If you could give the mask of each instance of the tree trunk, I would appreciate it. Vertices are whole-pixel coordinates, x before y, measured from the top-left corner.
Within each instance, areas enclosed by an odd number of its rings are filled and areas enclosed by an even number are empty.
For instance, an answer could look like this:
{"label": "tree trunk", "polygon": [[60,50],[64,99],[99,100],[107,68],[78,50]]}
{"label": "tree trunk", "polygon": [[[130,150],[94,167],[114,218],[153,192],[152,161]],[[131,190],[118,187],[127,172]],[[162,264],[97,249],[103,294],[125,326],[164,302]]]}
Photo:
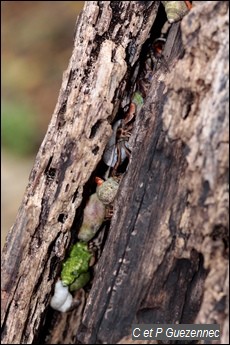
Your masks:
{"label": "tree trunk", "polygon": [[81,216],[95,176],[103,170],[102,155],[106,144],[112,132],[111,125],[118,111],[130,97],[135,84],[136,66],[146,53],[146,40],[156,38],[164,20],[158,19],[163,13],[161,2],[119,1],[86,2],[85,7],[77,22],[74,50],[67,70],[64,75],[58,102],[45,138],[38,153],[16,221],[7,238],[2,257],[2,343],[119,343],[131,343],[131,324],[136,323],[215,323],[221,324],[222,342],[228,342],[228,298],[227,294],[228,274],[228,199],[227,182],[228,160],[228,1],[196,2],[189,14],[184,17],[181,23],[173,24],[167,38],[164,54],[151,80],[151,86],[141,110],[137,115],[130,140],[133,147],[127,171],[123,175],[115,202],[113,215],[107,239],[97,266],[90,292],[78,291],[74,298],[82,302],[76,310],[63,314],[52,311],[49,305],[55,280],[59,276],[62,262],[70,245],[74,241],[81,223]]}

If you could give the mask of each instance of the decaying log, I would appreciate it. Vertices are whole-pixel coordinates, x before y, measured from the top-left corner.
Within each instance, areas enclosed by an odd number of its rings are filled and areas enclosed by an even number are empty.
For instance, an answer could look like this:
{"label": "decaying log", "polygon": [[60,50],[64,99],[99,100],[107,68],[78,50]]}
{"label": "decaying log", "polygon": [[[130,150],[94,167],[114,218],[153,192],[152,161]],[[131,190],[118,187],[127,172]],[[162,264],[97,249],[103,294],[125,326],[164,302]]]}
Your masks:
{"label": "decaying log", "polygon": [[164,59],[153,76],[150,89],[140,113],[135,121],[131,139],[133,147],[127,171],[123,175],[114,207],[114,212],[106,242],[98,264],[89,296],[81,289],[75,297],[81,300],[79,308],[63,315],[52,311],[48,306],[53,288],[54,282],[60,271],[61,263],[80,222],[75,216],[76,210],[78,215],[82,212],[90,180],[94,175],[111,132],[111,124],[119,107],[121,99],[128,95],[127,85],[132,78],[132,67],[138,59],[143,45],[148,37],[157,13],[159,2],[88,2],[78,21],[74,48],[68,69],[64,76],[59,99],[46,136],[36,159],[25,195],[14,226],[8,236],[2,259],[2,311],[2,343],[131,343],[131,327],[133,323],[217,323],[221,325],[222,343],[228,341],[227,315],[228,299],[227,293],[228,275],[228,200],[227,181],[228,159],[228,2],[199,2],[181,22],[171,25],[164,52]]}
{"label": "decaying log", "polygon": [[94,2],[87,2],[83,11],[77,22],[73,53],[67,70],[64,75],[59,98],[46,135],[39,151],[29,179],[29,183],[15,223],[8,235],[3,253],[2,264],[2,343],[32,343],[39,329],[49,302],[52,289],[71,237],[70,229],[74,221],[76,210],[81,204],[84,185],[90,178],[100,160],[106,144],[112,132],[111,124],[123,95],[129,73],[128,69],[133,65],[139,56],[142,45],[147,39],[160,2],[147,3],[141,2]]}
{"label": "decaying log", "polygon": [[223,2],[209,2],[194,8],[182,21],[181,28],[185,53],[182,59],[172,66],[170,73],[156,75],[138,122],[138,132],[127,174],[122,182],[110,231],[99,265],[99,271],[88,299],[83,319],[84,328],[77,338],[84,343],[107,342],[123,342],[131,337],[131,324],[139,323],[219,323],[223,333],[222,342],[226,341],[228,316],[228,303],[226,286],[228,263],[228,196],[227,183],[228,161],[228,53],[228,4]]}

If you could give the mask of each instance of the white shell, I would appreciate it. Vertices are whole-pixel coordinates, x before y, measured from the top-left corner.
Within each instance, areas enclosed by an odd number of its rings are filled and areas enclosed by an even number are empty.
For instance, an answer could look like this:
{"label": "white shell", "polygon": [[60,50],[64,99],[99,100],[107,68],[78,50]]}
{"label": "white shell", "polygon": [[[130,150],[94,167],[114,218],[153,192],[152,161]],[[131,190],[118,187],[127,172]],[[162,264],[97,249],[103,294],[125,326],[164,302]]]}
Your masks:
{"label": "white shell", "polygon": [[62,280],[58,280],[55,285],[54,294],[50,302],[50,306],[54,309],[61,312],[67,312],[69,309],[71,307],[73,298],[68,289],[68,287],[64,287],[61,281]]}

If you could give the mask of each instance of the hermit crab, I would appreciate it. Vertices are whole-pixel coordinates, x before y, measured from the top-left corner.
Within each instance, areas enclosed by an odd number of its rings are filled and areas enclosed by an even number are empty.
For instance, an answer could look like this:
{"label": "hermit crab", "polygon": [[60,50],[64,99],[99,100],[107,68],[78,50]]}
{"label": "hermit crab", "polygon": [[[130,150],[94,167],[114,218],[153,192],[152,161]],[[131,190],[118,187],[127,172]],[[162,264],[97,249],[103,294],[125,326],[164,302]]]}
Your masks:
{"label": "hermit crab", "polygon": [[71,249],[69,257],[62,263],[61,279],[58,279],[55,285],[54,294],[51,299],[50,306],[55,310],[62,312],[67,312],[72,308],[73,304],[73,297],[71,292],[81,289],[83,287],[89,282],[90,278],[89,268],[90,266],[92,256],[93,256],[88,247],[87,243],[80,241],[73,245]]}
{"label": "hermit crab", "polygon": [[54,294],[51,299],[50,304],[51,307],[55,310],[62,312],[67,312],[71,307],[73,301],[73,297],[70,293],[68,287],[63,285],[61,280],[59,280],[55,283]]}
{"label": "hermit crab", "polygon": [[61,278],[56,282],[55,287],[54,294],[50,302],[51,307],[56,310],[62,312],[68,312],[72,307],[73,298],[70,292],[73,292],[78,290],[85,286],[90,280],[90,274],[89,269],[94,263],[95,259],[88,243],[96,234],[105,219],[107,207],[109,207],[114,200],[119,186],[118,182],[115,178],[110,177],[105,181],[97,177],[96,180],[97,185],[96,192],[90,196],[89,200],[84,210],[83,223],[78,234],[79,241],[72,246],[69,256],[62,265]]}
{"label": "hermit crab", "polygon": [[91,240],[96,234],[105,219],[106,215],[106,208],[113,202],[117,192],[119,184],[112,176],[105,181],[99,178],[96,178],[97,187],[95,193],[91,195],[89,200],[84,210],[83,221],[82,225],[78,234],[78,239],[87,242]]}
{"label": "hermit crab", "polygon": [[92,255],[89,250],[88,247],[87,243],[79,241],[72,248],[70,252],[69,258],[63,263],[63,265],[61,273],[61,279],[63,286],[68,286],[75,282],[80,277],[89,270],[90,260],[92,256]]}
{"label": "hermit crab", "polygon": [[124,119],[120,119],[115,122],[113,126],[113,133],[111,137],[106,146],[103,156],[103,160],[106,165],[113,168],[111,175],[113,176],[116,175],[117,170],[118,166],[122,164],[126,158],[129,158],[130,154],[130,147],[128,142],[131,134],[131,131],[133,127],[133,123],[134,117],[139,109],[143,104],[143,98],[140,92],[136,91],[133,96],[130,104],[129,109]]}

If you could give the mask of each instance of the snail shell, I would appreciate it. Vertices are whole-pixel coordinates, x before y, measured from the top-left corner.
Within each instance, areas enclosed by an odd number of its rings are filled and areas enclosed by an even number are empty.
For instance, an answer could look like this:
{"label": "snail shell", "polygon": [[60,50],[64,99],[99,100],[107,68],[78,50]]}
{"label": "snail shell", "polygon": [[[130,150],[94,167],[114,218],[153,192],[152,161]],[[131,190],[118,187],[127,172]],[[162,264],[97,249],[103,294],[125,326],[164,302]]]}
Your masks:
{"label": "snail shell", "polygon": [[172,23],[180,20],[187,14],[189,10],[184,1],[162,1],[163,4],[165,8],[165,10],[169,23]]}
{"label": "snail shell", "polygon": [[63,286],[67,286],[71,284],[83,273],[88,271],[89,267],[89,263],[92,255],[89,251],[88,248],[87,243],[82,242],[78,242],[72,247],[69,258],[63,263],[63,265],[61,273],[61,279]]}
{"label": "snail shell", "polygon": [[98,198],[104,205],[108,205],[114,201],[115,196],[116,196],[119,184],[111,177],[110,177],[102,184],[97,187],[96,191]]}
{"label": "snail shell", "polygon": [[55,285],[54,294],[50,302],[50,306],[54,309],[61,312],[67,312],[71,306],[72,304],[73,297],[72,296],[69,292],[68,287],[63,286],[61,280],[58,280]]}
{"label": "snail shell", "polygon": [[83,273],[71,284],[69,288],[71,292],[76,291],[82,288],[83,287],[89,282],[90,278],[90,272],[85,272]]}
{"label": "snail shell", "polygon": [[[118,150],[116,146],[113,146],[113,148],[110,148],[110,153],[107,151],[104,156],[104,162],[105,162],[107,166],[111,167],[115,167],[116,164],[118,159]],[[120,150],[120,163],[122,164],[127,157],[127,155],[126,151],[124,147],[121,147]],[[126,146],[128,150],[129,148],[128,142],[124,142],[125,148]],[[111,156],[108,156],[109,154]],[[108,160],[107,158],[108,157]]]}
{"label": "snail shell", "polygon": [[109,140],[105,148],[105,150],[103,156],[103,160],[107,166],[112,167],[114,167],[116,163],[118,158],[117,156],[117,152],[116,141],[117,131],[122,122],[123,121],[119,120],[115,122],[113,126],[113,131],[112,135]]}
{"label": "snail shell", "polygon": [[97,193],[95,193],[91,195],[89,200],[84,210],[83,222],[82,225],[78,234],[78,238],[83,241],[86,242],[90,241],[95,235],[97,231],[98,231],[104,220],[105,216],[105,206],[99,199]]}
{"label": "snail shell", "polygon": [[108,178],[105,182],[97,186],[96,193],[92,194],[84,210],[83,222],[77,237],[82,241],[86,242],[90,241],[95,235],[101,226],[105,218],[106,206],[113,202],[117,192],[119,184],[112,178]]}
{"label": "snail shell", "polygon": [[141,93],[136,91],[133,95],[132,98],[132,102],[137,106],[142,106],[144,102],[143,98],[141,94]]}

